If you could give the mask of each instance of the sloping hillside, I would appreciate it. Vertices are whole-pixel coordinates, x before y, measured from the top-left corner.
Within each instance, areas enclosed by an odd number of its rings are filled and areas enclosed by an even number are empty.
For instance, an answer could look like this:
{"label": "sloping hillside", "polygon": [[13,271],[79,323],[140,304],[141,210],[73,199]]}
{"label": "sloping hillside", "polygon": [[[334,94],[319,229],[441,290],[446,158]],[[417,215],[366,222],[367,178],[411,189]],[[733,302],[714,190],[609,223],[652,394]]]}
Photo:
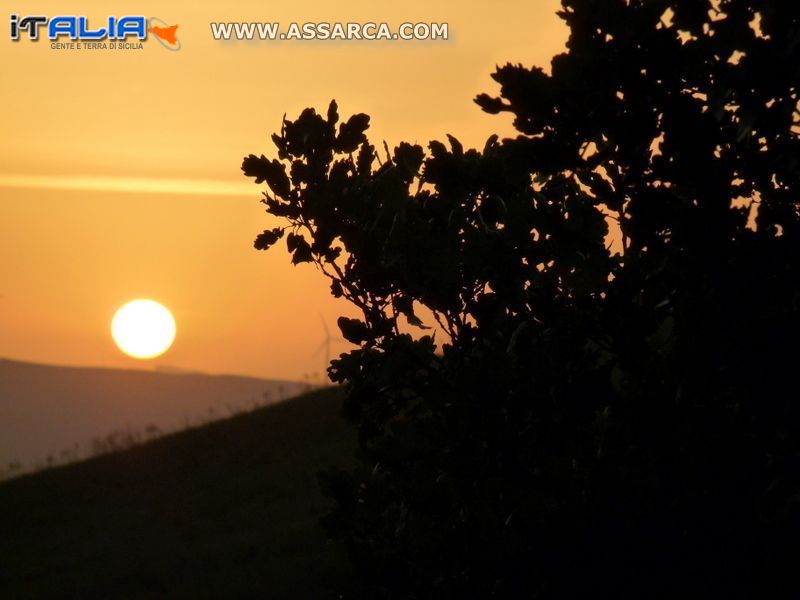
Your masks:
{"label": "sloping hillside", "polygon": [[327,465],[346,465],[353,459],[355,432],[339,417],[340,395],[336,389],[326,389],[171,436],[129,450],[46,471],[0,484],[0,598],[145,598],[330,598],[348,582],[348,571],[339,549],[327,542],[318,520],[330,506],[318,487],[316,473]]}
{"label": "sloping hillside", "polygon": [[153,431],[173,431],[250,408],[256,403],[265,404],[296,395],[305,389],[302,383],[264,380],[248,377],[91,368],[62,367],[0,360],[0,470],[7,470],[10,462],[19,461],[24,470],[47,464],[48,459],[62,462],[86,456],[92,452],[93,440],[101,445],[109,445],[108,435],[143,435],[149,427]]}

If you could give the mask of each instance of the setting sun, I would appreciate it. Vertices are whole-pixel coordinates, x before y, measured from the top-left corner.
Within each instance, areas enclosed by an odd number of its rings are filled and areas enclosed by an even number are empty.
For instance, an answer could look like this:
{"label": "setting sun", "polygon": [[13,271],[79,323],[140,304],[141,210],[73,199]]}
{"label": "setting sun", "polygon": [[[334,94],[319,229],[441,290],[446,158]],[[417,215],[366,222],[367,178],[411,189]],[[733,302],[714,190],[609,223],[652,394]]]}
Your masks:
{"label": "setting sun", "polygon": [[111,327],[112,337],[121,351],[130,356],[139,359],[151,359],[161,355],[169,349],[175,339],[176,329],[175,319],[167,308],[155,301],[144,299],[139,299],[128,302],[117,311],[112,320]]}

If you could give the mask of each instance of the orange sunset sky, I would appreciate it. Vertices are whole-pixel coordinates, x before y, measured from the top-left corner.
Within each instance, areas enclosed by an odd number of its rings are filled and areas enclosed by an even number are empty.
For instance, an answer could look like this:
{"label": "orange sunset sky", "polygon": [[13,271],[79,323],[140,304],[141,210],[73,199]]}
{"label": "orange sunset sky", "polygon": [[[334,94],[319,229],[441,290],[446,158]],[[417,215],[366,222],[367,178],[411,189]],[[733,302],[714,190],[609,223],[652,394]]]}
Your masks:
{"label": "orange sunset sky", "polygon": [[[349,307],[330,298],[324,278],[310,265],[292,267],[283,245],[264,254],[251,247],[256,234],[276,223],[260,209],[258,188],[240,173],[241,158],[248,153],[275,155],[268,135],[279,129],[283,113],[292,118],[308,105],[324,111],[333,97],[344,116],[361,111],[371,115],[370,139],[393,147],[402,140],[424,144],[451,132],[469,146],[481,146],[490,133],[511,133],[510,118],[486,115],[471,101],[477,93],[498,91],[490,76],[496,64],[515,62],[545,66],[566,41],[566,29],[556,15],[557,0],[468,3],[463,1],[347,2],[212,2],[201,0],[180,6],[158,2],[22,2],[5,10],[0,46],[4,82],[0,99],[0,357],[61,364],[143,368],[165,365],[195,370],[295,379],[322,369],[322,356],[311,356],[323,337],[319,312],[334,330],[336,318]],[[83,14],[101,24],[107,15],[141,14],[177,25],[182,50],[171,53],[151,39],[139,51],[51,50],[48,40],[10,42],[7,16],[13,11],[23,15]],[[342,41],[220,42],[211,39],[210,21],[305,21],[448,22],[451,39],[445,42],[346,42]],[[130,298],[151,297],[172,309],[179,332],[171,351],[147,364],[124,356],[113,344],[108,327],[115,310]]]}

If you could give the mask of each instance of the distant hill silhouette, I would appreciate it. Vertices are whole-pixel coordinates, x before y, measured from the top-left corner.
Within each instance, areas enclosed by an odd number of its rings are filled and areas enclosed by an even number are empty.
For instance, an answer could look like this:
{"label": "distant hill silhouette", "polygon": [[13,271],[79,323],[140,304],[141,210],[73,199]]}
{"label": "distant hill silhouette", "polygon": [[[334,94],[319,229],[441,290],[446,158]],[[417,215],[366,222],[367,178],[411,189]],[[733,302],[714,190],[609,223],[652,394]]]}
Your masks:
{"label": "distant hill silhouette", "polygon": [[76,443],[82,457],[92,452],[92,440],[127,431],[142,434],[149,427],[160,432],[177,430],[262,404],[297,395],[306,389],[306,385],[297,382],[259,379],[250,377],[53,366],[0,359],[0,469],[6,469],[11,461],[19,461],[24,469],[46,465],[48,457],[60,463],[70,458],[62,453],[74,454]]}
{"label": "distant hill silhouette", "polygon": [[340,397],[337,389],[325,389],[120,452],[0,483],[0,598],[125,597],[203,598],[207,597],[326,598],[347,587],[348,571],[342,556],[327,540],[317,521],[330,507],[317,485],[316,472],[327,465],[348,466],[356,444],[354,433],[339,415]]}

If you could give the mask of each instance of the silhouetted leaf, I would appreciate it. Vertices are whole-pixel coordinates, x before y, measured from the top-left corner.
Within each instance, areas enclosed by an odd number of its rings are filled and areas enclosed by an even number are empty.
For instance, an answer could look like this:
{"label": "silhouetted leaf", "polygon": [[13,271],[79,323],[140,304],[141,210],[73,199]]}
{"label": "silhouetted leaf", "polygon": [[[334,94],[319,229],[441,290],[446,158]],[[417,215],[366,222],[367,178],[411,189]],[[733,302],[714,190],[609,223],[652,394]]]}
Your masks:
{"label": "silhouetted leaf", "polygon": [[259,157],[251,154],[243,160],[242,166],[242,170],[246,176],[255,178],[255,182],[258,184],[266,181],[274,193],[283,198],[288,197],[290,189],[290,183],[285,171],[284,165],[279,161],[274,159],[270,162],[263,154]]}
{"label": "silhouetted leaf", "polygon": [[479,95],[475,98],[475,102],[481,107],[481,109],[490,114],[498,114],[503,111],[508,109],[507,105],[499,98],[493,98],[484,93]]}
{"label": "silhouetted leaf", "polygon": [[332,100],[329,106],[327,113],[327,118],[328,122],[331,126],[335,126],[339,119],[338,110],[338,106],[335,100]]}
{"label": "silhouetted leaf", "polygon": [[375,158],[375,148],[367,142],[361,145],[357,158],[357,170],[359,175],[366,176],[371,175],[371,167]]}
{"label": "silhouetted leaf", "polygon": [[354,152],[360,144],[367,140],[364,133],[369,126],[369,116],[365,114],[361,113],[350,117],[347,122],[340,125],[339,133],[336,139],[336,150],[340,152],[347,153]]}
{"label": "silhouetted leaf", "polygon": [[337,324],[344,338],[349,341],[355,344],[358,344],[369,339],[369,330],[366,324],[356,319],[351,319],[344,317],[339,317]]}
{"label": "silhouetted leaf", "polygon": [[453,136],[447,133],[447,137],[450,143],[453,155],[460,157],[463,156],[464,152],[462,144]]}
{"label": "silhouetted leaf", "polygon": [[287,237],[287,248],[290,253],[292,253],[292,263],[296,264],[304,262],[311,262],[313,259],[311,247],[303,236],[302,234],[290,233]]}
{"label": "silhouetted leaf", "polygon": [[419,145],[412,145],[404,142],[395,148],[394,153],[393,161],[403,175],[405,181],[411,181],[418,173],[424,157],[424,150]]}
{"label": "silhouetted leaf", "polygon": [[282,228],[275,228],[271,230],[266,230],[258,235],[254,243],[254,247],[258,250],[267,250],[282,237],[284,232]]}

